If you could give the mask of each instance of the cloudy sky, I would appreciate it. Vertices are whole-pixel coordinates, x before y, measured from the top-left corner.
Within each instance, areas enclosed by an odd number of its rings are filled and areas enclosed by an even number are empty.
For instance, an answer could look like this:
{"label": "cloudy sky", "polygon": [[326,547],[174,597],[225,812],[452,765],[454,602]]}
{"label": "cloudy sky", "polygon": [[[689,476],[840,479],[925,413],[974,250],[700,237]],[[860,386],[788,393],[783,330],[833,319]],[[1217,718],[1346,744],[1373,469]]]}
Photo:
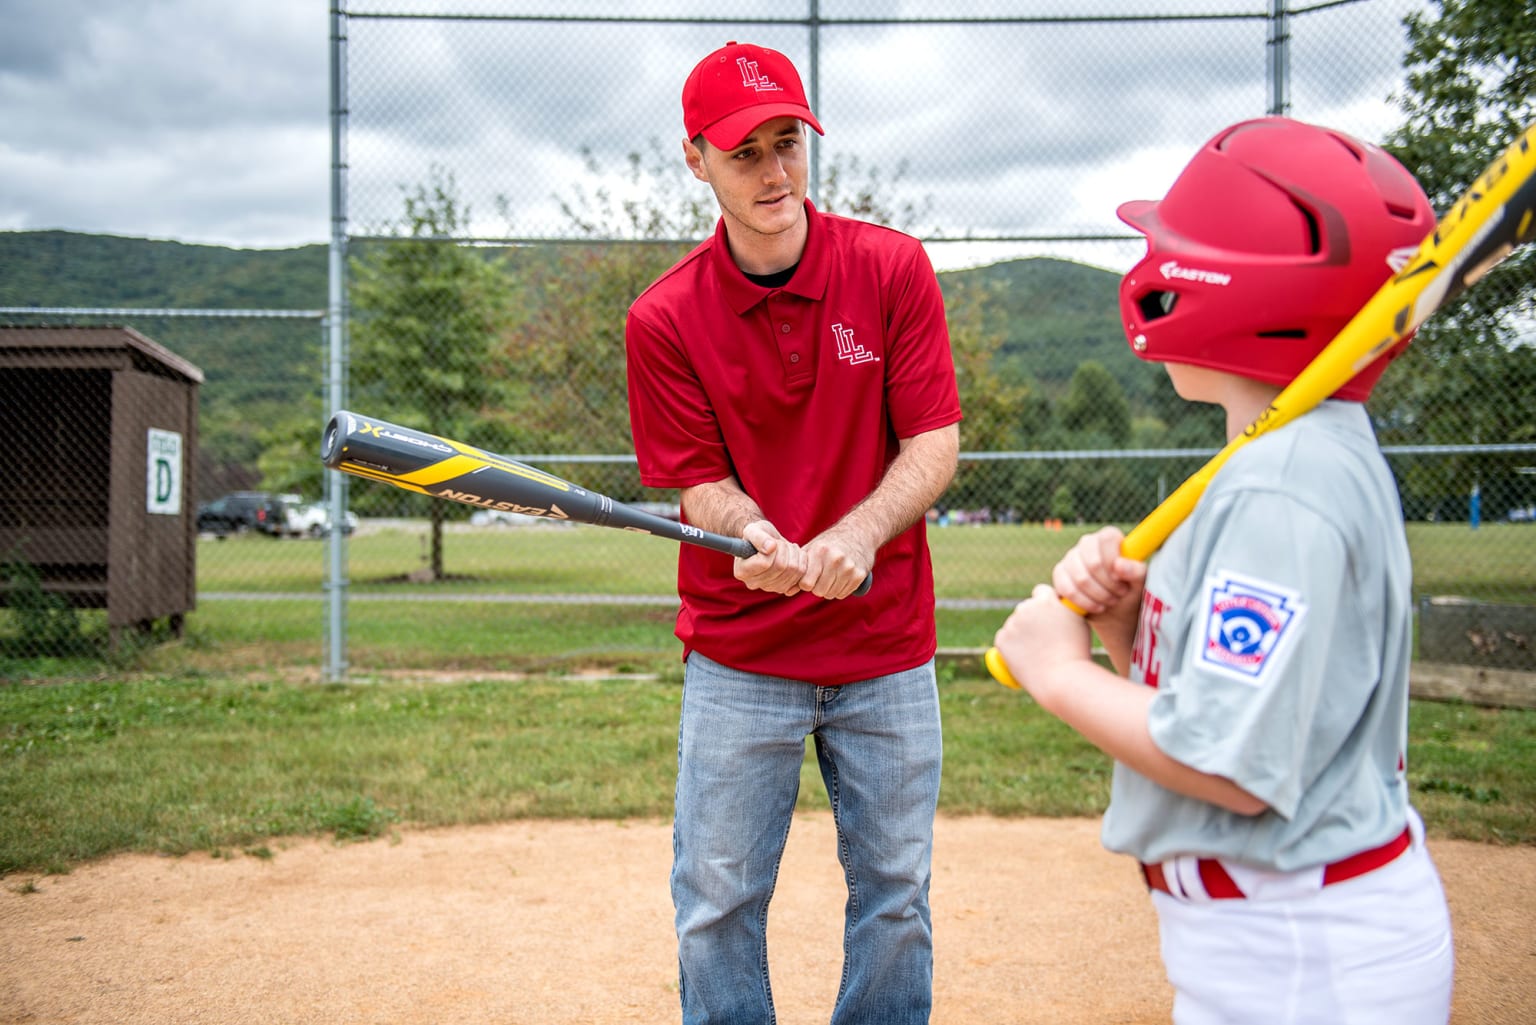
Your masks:
{"label": "cloudy sky", "polygon": [[[817,158],[855,182],[874,178],[890,205],[910,209],[908,230],[954,237],[1123,235],[1113,209],[1124,199],[1158,197],[1200,141],[1231,122],[1264,113],[1268,100],[1266,0],[819,0],[821,64],[812,86],[826,134]],[[58,229],[259,248],[323,243],[330,237],[330,3],[322,0],[0,0],[0,230]],[[729,38],[749,39],[789,52],[809,78],[810,35],[805,27],[770,22],[797,14],[763,0],[457,0],[347,0],[347,223],[352,234],[383,232],[400,219],[405,194],[445,175],[472,215],[471,235],[518,238],[570,231],[562,204],[597,212],[603,195],[667,205],[696,194],[679,171],[680,85],[692,63]],[[1291,113],[1376,139],[1398,122],[1389,95],[1401,87],[1402,17],[1422,0],[1359,0],[1291,19]],[[1045,251],[1112,267],[1136,258],[1134,243],[1012,242],[929,246],[941,267]],[[931,19],[1002,16],[1010,21],[992,26],[868,24],[895,15]],[[1074,18],[1177,13],[1171,22],[1079,20]],[[453,12],[452,21],[398,16],[433,11]],[[625,174],[632,153],[641,159],[638,181]]]}

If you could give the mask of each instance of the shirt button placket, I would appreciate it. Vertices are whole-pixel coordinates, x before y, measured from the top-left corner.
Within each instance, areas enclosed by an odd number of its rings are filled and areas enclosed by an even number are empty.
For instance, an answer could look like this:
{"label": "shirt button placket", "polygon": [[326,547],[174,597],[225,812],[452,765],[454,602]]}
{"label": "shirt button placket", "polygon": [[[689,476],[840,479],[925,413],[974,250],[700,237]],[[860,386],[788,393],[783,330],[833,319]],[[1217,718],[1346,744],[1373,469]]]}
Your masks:
{"label": "shirt button placket", "polygon": [[777,304],[777,309],[770,308],[770,315],[777,326],[779,337],[779,350],[781,362],[787,381],[805,380],[809,373],[809,362],[803,359],[804,340],[799,334],[792,304],[782,302]]}

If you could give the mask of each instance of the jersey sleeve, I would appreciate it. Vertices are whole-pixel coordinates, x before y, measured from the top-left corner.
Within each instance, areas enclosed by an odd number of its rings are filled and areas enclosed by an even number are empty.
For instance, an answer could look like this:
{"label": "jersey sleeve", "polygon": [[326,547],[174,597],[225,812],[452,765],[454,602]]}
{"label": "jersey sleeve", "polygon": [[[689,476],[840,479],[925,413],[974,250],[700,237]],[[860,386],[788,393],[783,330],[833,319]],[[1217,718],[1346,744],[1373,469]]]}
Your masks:
{"label": "jersey sleeve", "polygon": [[908,438],[957,422],[962,418],[942,292],[925,250],[914,240],[893,282],[893,299],[887,334],[889,359],[886,375],[887,399],[892,428],[898,438]]}
{"label": "jersey sleeve", "polygon": [[632,306],[626,320],[627,385],[631,428],[642,485],[654,488],[683,488],[724,479],[732,473],[724,440],[705,389],[683,353],[679,340]]}
{"label": "jersey sleeve", "polygon": [[1198,510],[1191,541],[1188,589],[1180,596],[1192,621],[1175,669],[1154,700],[1148,722],[1152,739],[1166,754],[1201,771],[1229,778],[1290,819],[1308,788],[1334,754],[1370,694],[1374,639],[1338,637],[1333,629],[1341,602],[1351,600],[1350,554],[1341,532],[1324,512],[1274,490],[1245,490],[1215,497],[1211,506]]}

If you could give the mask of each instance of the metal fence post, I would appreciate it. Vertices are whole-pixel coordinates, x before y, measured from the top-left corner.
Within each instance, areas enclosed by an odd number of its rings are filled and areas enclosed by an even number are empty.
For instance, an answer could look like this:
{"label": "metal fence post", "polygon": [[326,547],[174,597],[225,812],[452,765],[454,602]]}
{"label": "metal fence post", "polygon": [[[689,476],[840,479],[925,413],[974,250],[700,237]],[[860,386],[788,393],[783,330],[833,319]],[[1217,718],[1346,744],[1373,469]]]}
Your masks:
{"label": "metal fence post", "polygon": [[[331,225],[328,270],[328,309],[325,324],[328,347],[328,413],[345,407],[347,390],[346,253],[347,212],[345,187],[346,91],[346,45],[344,0],[334,0],[331,8],[330,75],[331,171],[330,189]],[[331,528],[327,533],[326,618],[326,679],[342,681],[347,675],[347,542],[346,522],[348,487],[345,475],[335,470],[326,470],[326,488]]]}

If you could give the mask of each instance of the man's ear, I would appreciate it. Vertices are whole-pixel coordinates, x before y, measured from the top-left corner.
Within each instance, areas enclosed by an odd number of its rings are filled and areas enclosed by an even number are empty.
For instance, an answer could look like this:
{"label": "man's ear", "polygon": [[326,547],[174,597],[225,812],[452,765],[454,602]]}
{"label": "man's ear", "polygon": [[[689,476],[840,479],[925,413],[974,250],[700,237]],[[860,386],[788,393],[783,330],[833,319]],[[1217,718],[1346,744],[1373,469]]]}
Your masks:
{"label": "man's ear", "polygon": [[699,146],[689,139],[683,139],[683,149],[685,162],[696,179],[708,183],[709,179],[707,170],[704,164],[704,155]]}

